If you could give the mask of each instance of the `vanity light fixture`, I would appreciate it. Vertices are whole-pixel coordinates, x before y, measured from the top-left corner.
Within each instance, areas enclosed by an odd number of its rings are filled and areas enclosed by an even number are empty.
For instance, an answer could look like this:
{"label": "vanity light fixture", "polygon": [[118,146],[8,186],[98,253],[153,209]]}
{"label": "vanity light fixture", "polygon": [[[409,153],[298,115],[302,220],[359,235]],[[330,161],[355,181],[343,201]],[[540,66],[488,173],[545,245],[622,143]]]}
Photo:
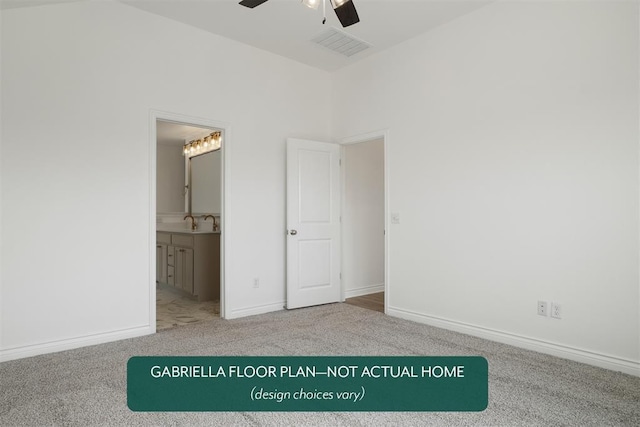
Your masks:
{"label": "vanity light fixture", "polygon": [[206,153],[207,152],[219,150],[221,147],[222,135],[220,131],[216,131],[201,139],[191,141],[185,144],[183,148],[183,155],[188,157],[192,157],[197,155]]}

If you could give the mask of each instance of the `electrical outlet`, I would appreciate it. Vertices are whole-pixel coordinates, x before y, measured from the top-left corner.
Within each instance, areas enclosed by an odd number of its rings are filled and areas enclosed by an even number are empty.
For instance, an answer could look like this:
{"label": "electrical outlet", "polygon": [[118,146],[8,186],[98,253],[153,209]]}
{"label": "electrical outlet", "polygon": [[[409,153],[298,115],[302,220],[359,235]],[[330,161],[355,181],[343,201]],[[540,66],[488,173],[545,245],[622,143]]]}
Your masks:
{"label": "electrical outlet", "polygon": [[538,315],[544,316],[548,316],[547,303],[546,301],[538,301],[537,306],[537,311]]}
{"label": "electrical outlet", "polygon": [[259,278],[254,278],[253,281],[253,288],[259,288]]}
{"label": "electrical outlet", "polygon": [[561,319],[561,305],[553,302],[551,302],[550,311],[550,316],[557,319]]}

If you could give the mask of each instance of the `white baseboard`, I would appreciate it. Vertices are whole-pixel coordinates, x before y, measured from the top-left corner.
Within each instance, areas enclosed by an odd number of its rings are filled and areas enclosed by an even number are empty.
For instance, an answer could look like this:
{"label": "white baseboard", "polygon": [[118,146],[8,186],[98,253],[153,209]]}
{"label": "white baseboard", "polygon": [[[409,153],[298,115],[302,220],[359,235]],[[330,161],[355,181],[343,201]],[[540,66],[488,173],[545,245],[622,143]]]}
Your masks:
{"label": "white baseboard", "polygon": [[591,365],[640,377],[640,361],[636,361],[593,352],[581,349],[540,340],[465,323],[423,314],[393,307],[388,307],[388,315],[462,333],[542,353]]}
{"label": "white baseboard", "polygon": [[226,319],[232,319],[255,315],[269,313],[269,312],[280,311],[284,309],[286,303],[284,301],[270,304],[229,310],[228,309]]}
{"label": "white baseboard", "polygon": [[88,346],[100,344],[147,335],[155,333],[155,327],[147,326],[140,327],[82,337],[49,342],[45,343],[0,350],[0,362],[19,359],[78,348]]}
{"label": "white baseboard", "polygon": [[371,294],[375,293],[384,292],[385,289],[384,284],[377,284],[373,285],[370,285],[352,289],[346,289],[344,295],[345,298],[351,298]]}

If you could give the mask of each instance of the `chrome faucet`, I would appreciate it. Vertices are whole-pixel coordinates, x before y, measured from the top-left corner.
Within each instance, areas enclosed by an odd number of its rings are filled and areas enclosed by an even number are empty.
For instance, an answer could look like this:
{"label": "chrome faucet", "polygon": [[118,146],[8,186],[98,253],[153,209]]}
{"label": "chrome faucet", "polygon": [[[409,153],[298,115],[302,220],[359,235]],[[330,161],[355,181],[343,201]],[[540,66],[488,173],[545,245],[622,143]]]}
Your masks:
{"label": "chrome faucet", "polygon": [[192,219],[191,220],[191,230],[194,231],[197,229],[197,221],[192,215],[188,214],[182,219],[186,220],[188,218]]}
{"label": "chrome faucet", "polygon": [[209,215],[204,216],[204,219],[202,220],[206,221],[208,218],[212,218],[213,222],[213,231],[217,231],[218,229],[218,224],[217,224],[215,216],[209,214]]}

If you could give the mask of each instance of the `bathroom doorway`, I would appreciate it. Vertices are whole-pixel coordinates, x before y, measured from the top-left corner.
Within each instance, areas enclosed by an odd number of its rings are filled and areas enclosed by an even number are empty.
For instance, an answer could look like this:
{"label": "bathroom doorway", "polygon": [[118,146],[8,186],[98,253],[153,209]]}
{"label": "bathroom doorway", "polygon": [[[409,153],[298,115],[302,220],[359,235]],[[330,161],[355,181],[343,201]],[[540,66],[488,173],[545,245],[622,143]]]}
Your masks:
{"label": "bathroom doorway", "polygon": [[155,325],[156,331],[210,320],[224,316],[224,148],[228,141],[226,124],[167,113],[152,113],[152,170],[154,187],[152,193],[152,237],[154,252],[151,257],[153,284],[150,288],[150,323]]}
{"label": "bathroom doorway", "polygon": [[346,303],[385,313],[386,281],[386,232],[385,137],[385,133],[354,138],[343,142],[342,157],[343,191],[342,231],[343,267],[343,295]]}

